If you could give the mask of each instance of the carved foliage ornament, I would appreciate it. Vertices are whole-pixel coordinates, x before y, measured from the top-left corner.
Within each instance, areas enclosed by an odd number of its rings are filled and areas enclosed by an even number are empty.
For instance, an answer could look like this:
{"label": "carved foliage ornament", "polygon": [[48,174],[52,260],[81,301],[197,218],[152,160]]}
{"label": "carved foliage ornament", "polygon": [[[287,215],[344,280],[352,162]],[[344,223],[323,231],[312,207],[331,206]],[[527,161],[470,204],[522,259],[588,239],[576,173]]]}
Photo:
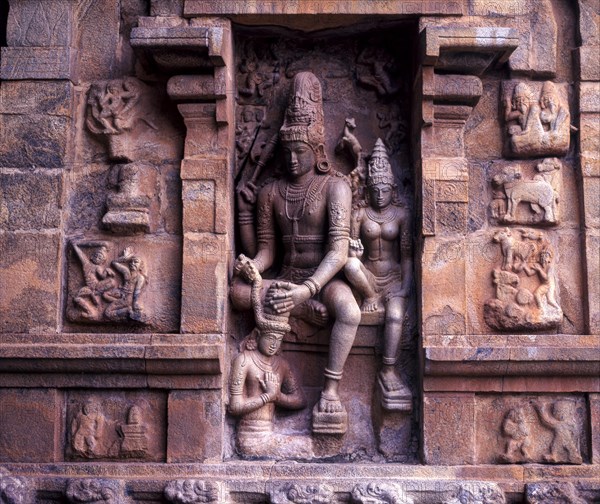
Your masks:
{"label": "carved foliage ornament", "polygon": [[165,498],[170,502],[177,504],[226,504],[227,501],[224,489],[220,483],[190,479],[184,480],[177,480],[169,482],[164,491]]}
{"label": "carved foliage ornament", "polygon": [[69,502],[76,504],[127,504],[129,501],[125,496],[122,482],[113,480],[91,479],[79,479],[77,480],[71,480],[68,484],[66,491],[66,495]]}
{"label": "carved foliage ornament", "polygon": [[506,500],[504,494],[498,485],[493,483],[469,481],[460,484],[460,486],[456,496],[444,502],[443,504],[505,504]]}
{"label": "carved foliage ornament", "polygon": [[526,502],[529,504],[587,504],[585,499],[580,497],[574,485],[568,482],[544,482],[540,483],[531,483],[526,485]]}
{"label": "carved foliage ornament", "polygon": [[26,481],[22,478],[18,477],[7,476],[0,473],[0,504],[28,504],[31,496],[31,492]]}
{"label": "carved foliage ornament", "polygon": [[405,493],[399,485],[392,483],[382,483],[373,482],[366,484],[362,484],[356,485],[352,491],[352,502],[359,504],[414,504],[414,500]]}

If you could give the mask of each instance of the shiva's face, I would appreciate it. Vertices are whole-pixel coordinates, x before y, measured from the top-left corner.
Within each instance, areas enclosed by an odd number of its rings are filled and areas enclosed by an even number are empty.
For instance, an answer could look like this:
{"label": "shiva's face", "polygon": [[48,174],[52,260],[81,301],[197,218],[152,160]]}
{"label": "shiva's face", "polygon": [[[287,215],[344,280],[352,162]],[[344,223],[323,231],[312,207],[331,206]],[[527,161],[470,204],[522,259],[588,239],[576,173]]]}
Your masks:
{"label": "shiva's face", "polygon": [[283,338],[283,334],[279,334],[271,332],[267,332],[259,336],[258,343],[258,348],[260,352],[264,355],[271,356],[275,355],[280,349]]}
{"label": "shiva's face", "polygon": [[310,145],[301,141],[283,142],[283,148],[287,169],[292,178],[298,178],[314,169],[316,165],[316,157],[314,152]]}

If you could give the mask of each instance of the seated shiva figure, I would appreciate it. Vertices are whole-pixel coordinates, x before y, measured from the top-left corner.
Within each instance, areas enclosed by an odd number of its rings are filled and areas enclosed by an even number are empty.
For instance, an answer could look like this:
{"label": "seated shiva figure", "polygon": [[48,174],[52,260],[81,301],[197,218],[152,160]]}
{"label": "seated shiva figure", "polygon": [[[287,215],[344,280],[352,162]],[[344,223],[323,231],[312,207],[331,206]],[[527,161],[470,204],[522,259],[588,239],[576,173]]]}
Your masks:
{"label": "seated shiva figure", "polygon": [[237,428],[238,448],[243,455],[250,457],[270,457],[293,456],[297,458],[308,458],[312,456],[311,441],[308,436],[278,434],[273,432],[273,420],[276,407],[294,410],[306,408],[306,399],[287,361],[279,355],[283,337],[290,329],[288,322],[289,313],[278,315],[273,313],[268,307],[263,311],[261,295],[262,277],[255,267],[244,255],[238,259],[238,268],[245,267],[252,282],[252,301],[257,327],[242,343],[241,353],[233,360],[229,388],[229,411],[232,415],[240,417]]}
{"label": "seated shiva figure", "polygon": [[412,407],[412,394],[400,376],[396,367],[399,356],[403,322],[412,281],[412,250],[411,227],[408,209],[396,202],[396,186],[387,153],[382,140],[378,139],[368,165],[366,180],[368,201],[355,212],[351,229],[350,256],[344,270],[347,278],[363,298],[361,310],[365,312],[374,312],[383,308],[385,312],[385,321],[383,341],[383,366],[378,376],[383,408],[409,411]]}
{"label": "seated shiva figure", "polygon": [[[253,257],[251,261],[261,275],[277,263],[277,258],[281,256],[281,267],[274,282],[265,281],[265,303],[277,313],[290,312],[293,317],[311,316],[324,326],[330,318],[333,322],[329,340],[329,353],[322,393],[313,411],[313,432],[332,434],[344,434],[347,428],[347,413],[340,399],[338,386],[360,322],[360,311],[349,285],[339,276],[348,258],[349,235],[352,193],[348,178],[329,167],[324,150],[324,122],[321,84],[311,72],[301,72],[295,76],[283,125],[278,133],[286,164],[286,172],[283,178],[266,184],[259,192],[256,205],[257,231],[255,235],[253,209],[240,206],[240,236],[244,249]],[[250,309],[250,292],[247,283],[248,273],[243,266],[232,284],[231,297],[237,309]]]}

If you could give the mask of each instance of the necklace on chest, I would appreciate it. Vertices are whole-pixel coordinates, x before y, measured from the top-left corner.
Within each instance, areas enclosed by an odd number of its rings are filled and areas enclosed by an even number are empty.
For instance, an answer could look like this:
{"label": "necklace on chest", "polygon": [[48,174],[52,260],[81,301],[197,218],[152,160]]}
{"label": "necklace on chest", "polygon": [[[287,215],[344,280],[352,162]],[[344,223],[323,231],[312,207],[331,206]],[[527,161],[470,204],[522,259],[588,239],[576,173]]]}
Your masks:
{"label": "necklace on chest", "polygon": [[279,184],[279,190],[280,194],[284,200],[285,216],[290,221],[298,221],[304,216],[306,209],[311,207],[321,196],[322,187],[326,181],[326,177],[313,176],[307,183],[301,184],[296,184],[292,182],[283,182]]}
{"label": "necklace on chest", "polygon": [[390,205],[382,212],[378,212],[369,207],[366,208],[366,214],[369,219],[379,224],[384,224],[389,223],[395,220],[398,215],[398,211],[397,207]]}

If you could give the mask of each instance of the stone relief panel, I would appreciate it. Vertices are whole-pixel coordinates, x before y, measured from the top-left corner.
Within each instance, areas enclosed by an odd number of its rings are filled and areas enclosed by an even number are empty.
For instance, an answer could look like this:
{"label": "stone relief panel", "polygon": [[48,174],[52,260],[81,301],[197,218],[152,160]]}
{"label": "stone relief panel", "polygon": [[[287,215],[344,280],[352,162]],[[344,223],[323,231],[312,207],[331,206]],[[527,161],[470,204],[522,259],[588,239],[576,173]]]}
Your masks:
{"label": "stone relief panel", "polygon": [[68,292],[66,300],[66,317],[69,323],[69,328],[78,329],[82,332],[102,330],[114,331],[124,329],[135,332],[147,331],[153,328],[161,333],[178,329],[179,302],[178,279],[180,265],[172,262],[172,257],[178,255],[180,245],[163,239],[150,242],[129,239],[119,240],[112,238],[99,237],[91,239],[71,239],[67,249],[68,273]]}
{"label": "stone relief panel", "polygon": [[164,496],[168,502],[175,504],[226,504],[230,503],[228,493],[223,484],[216,482],[190,479],[172,481],[167,484],[164,490]]}
{"label": "stone relief panel", "polygon": [[135,393],[100,393],[88,394],[81,392],[74,392],[69,395],[67,410],[67,435],[66,456],[67,460],[88,461],[100,460],[149,461],[163,461],[165,456],[166,432],[166,399],[163,395],[156,393],[141,394]]}
{"label": "stone relief panel", "polygon": [[111,504],[132,504],[132,502],[125,494],[123,482],[116,480],[110,480],[86,478],[84,479],[74,479],[69,481],[65,492],[67,501],[74,504],[98,504],[102,503]]}
{"label": "stone relief panel", "polygon": [[587,504],[587,501],[581,497],[573,484],[568,482],[543,482],[539,483],[528,483],[525,490],[526,500],[527,504]]}
{"label": "stone relief panel", "polygon": [[330,485],[322,483],[282,483],[274,488],[271,492],[270,502],[273,504],[305,504],[309,503],[313,504],[332,504],[336,502],[336,499],[333,487]]}
{"label": "stone relief panel", "polygon": [[351,496],[353,503],[362,504],[414,504],[415,500],[407,495],[400,485],[392,483],[387,483],[369,482],[371,483],[357,485],[353,488]]}
{"label": "stone relief panel", "polygon": [[[559,224],[560,220],[559,204],[561,200],[562,184],[562,163],[556,158],[546,158],[535,164],[533,174],[529,165],[520,163],[514,163],[504,166],[500,172],[493,176],[491,182],[493,199],[490,205],[490,215],[497,223],[546,226]],[[523,171],[529,171],[531,175],[524,175]]]}
{"label": "stone relief panel", "polygon": [[[383,367],[372,361],[372,383],[378,388],[379,408],[411,412],[414,398],[406,378],[414,368],[416,361],[404,369],[399,363],[411,359],[407,347],[412,277],[412,183],[406,137],[408,116],[406,104],[397,98],[406,94],[405,63],[386,49],[385,36],[319,40],[303,46],[284,37],[246,39],[240,35],[238,42],[237,119],[236,140],[238,176],[237,195],[238,250],[246,255],[264,279],[262,293],[264,309],[270,308],[275,314],[289,313],[290,330],[283,337],[283,346],[294,345],[294,368],[323,376],[320,386],[301,372],[298,381],[306,390],[309,405],[314,405],[312,419],[304,412],[288,417],[284,424],[296,432],[338,436],[349,433],[348,408],[340,395],[343,389],[339,386],[353,343],[360,339],[383,350]],[[252,308],[249,272],[237,267],[230,293],[235,307],[241,311]],[[307,362],[302,349],[307,344],[328,352],[317,361],[322,370]],[[364,391],[359,422],[369,423],[370,392]],[[352,442],[366,443],[358,429],[345,438],[349,451]],[[369,450],[373,454],[376,440],[372,437]],[[348,254],[351,229],[354,246]],[[358,209],[362,218],[350,219]]]}
{"label": "stone relief panel", "polygon": [[561,156],[566,154],[569,149],[570,142],[571,124],[566,85],[558,84],[548,81],[541,83],[518,81],[503,81],[502,86],[502,104],[505,126],[505,155],[509,157],[518,157],[523,158],[545,156]]}
{"label": "stone relief panel", "polygon": [[582,464],[588,457],[588,446],[587,407],[582,396],[529,396],[479,396],[476,400],[476,441],[478,448],[477,463],[497,463],[520,464],[530,463],[551,464]]}
{"label": "stone relief panel", "polygon": [[557,291],[555,267],[556,257],[553,247],[543,232],[522,228],[506,228],[493,232],[492,241],[500,246],[502,258],[501,265],[492,271],[492,281],[495,288],[495,297],[484,302],[484,319],[492,329],[516,331],[549,329],[555,327],[562,321],[563,313],[557,299]]}
{"label": "stone relief panel", "polygon": [[[409,325],[414,324],[414,306],[411,302],[412,282],[412,182],[407,139],[408,105],[398,98],[407,94],[406,62],[386,49],[397,34],[360,37],[328,37],[299,43],[283,37],[245,38],[242,30],[237,40],[238,66],[236,121],[238,251],[246,255],[263,278],[262,305],[278,315],[289,313],[289,329],[283,337],[283,347],[294,351],[294,368],[303,370],[299,377],[313,415],[303,411],[286,419],[287,428],[305,435],[311,431],[316,436],[346,436],[334,452],[342,456],[355,443],[371,445],[364,450],[375,455],[376,437],[365,441],[363,433],[371,430],[371,394],[378,389],[378,409],[411,412],[413,400],[409,376],[416,369]],[[352,424],[341,383],[347,359],[355,360],[352,346],[361,341],[384,354],[379,362],[364,358],[373,388],[355,400],[360,412]],[[240,266],[235,272],[230,295],[235,309],[247,313],[252,308],[250,271]],[[360,209],[361,219],[351,222],[355,209]],[[266,382],[255,389],[258,395],[265,392]],[[251,330],[251,321],[246,315],[242,318]],[[325,445],[319,444],[317,451],[321,457]],[[351,228],[354,247],[349,250]]]}
{"label": "stone relief panel", "polygon": [[443,504],[506,504],[506,498],[499,486],[493,483],[471,481],[460,484],[456,495],[449,499],[444,501]]}

